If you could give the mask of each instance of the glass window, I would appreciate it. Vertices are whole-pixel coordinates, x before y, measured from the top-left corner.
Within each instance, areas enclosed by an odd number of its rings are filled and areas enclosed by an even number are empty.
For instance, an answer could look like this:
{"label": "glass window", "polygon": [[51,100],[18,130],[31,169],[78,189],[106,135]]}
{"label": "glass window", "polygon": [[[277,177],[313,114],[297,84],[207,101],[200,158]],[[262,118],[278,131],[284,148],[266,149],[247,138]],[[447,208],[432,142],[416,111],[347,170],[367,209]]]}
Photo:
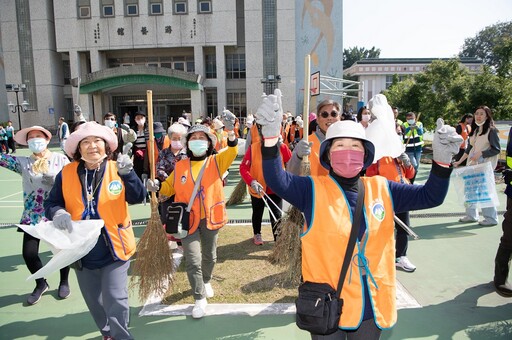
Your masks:
{"label": "glass window", "polygon": [[174,14],[187,14],[187,1],[174,0]]}
{"label": "glass window", "polygon": [[207,105],[207,114],[210,115],[216,116],[218,112],[217,105],[218,107],[217,89],[215,88],[206,88],[205,90]]}
{"label": "glass window", "polygon": [[226,94],[227,94],[227,109],[229,110],[237,116],[246,116],[247,106],[246,93],[244,92],[235,91],[231,92],[228,91]]}
{"label": "glass window", "polygon": [[150,12],[152,15],[156,15],[163,14],[162,8],[162,4],[160,3],[152,3],[150,8]]}
{"label": "glass window", "polygon": [[184,71],[185,69],[185,63],[183,62],[174,62],[174,67],[172,67],[176,70]]}
{"label": "glass window", "polygon": [[64,83],[66,85],[70,85],[71,83],[71,74],[70,61],[68,60],[63,60],[63,65]]}
{"label": "glass window", "polygon": [[198,0],[198,13],[212,13],[212,4],[211,0]]}
{"label": "glass window", "polygon": [[103,6],[103,10],[102,15],[104,17],[113,17],[114,15],[114,7],[111,5],[105,5],[107,6]]}
{"label": "glass window", "polygon": [[245,58],[245,54],[227,54],[226,57],[226,79],[245,79],[246,77]]}
{"label": "glass window", "polygon": [[128,4],[126,8],[126,15],[129,16],[137,16],[138,14],[138,5],[136,4]]}
{"label": "glass window", "polygon": [[207,54],[205,57],[205,74],[206,78],[210,79],[214,79],[217,78],[216,67],[216,58],[215,54]]}
{"label": "glass window", "polygon": [[91,18],[91,11],[90,4],[90,0],[79,0],[77,1],[78,17],[81,18]]}

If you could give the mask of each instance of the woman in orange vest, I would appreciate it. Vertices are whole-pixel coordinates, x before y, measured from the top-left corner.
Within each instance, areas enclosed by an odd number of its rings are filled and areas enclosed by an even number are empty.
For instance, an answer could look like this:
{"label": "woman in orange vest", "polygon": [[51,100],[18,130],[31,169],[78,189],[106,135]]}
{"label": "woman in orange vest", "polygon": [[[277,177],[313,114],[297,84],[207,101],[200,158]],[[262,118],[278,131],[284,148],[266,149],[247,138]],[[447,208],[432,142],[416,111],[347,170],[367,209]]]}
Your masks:
{"label": "woman in orange vest", "polygon": [[195,305],[192,311],[192,318],[201,318],[205,315],[207,304],[207,299],[214,296],[213,288],[210,282],[217,256],[217,244],[218,230],[228,222],[223,188],[222,175],[229,167],[237,156],[238,148],[238,141],[234,132],[235,115],[225,109],[222,116],[223,122],[228,132],[227,148],[221,149],[218,153],[214,153],[214,147],[217,141],[215,136],[208,127],[201,125],[195,125],[191,127],[182,141],[187,150],[187,158],[176,163],[174,170],[164,182],[148,180],[146,184],[149,191],[154,192],[158,191],[162,194],[168,196],[175,195],[174,201],[189,204],[193,193],[197,177],[204,165],[204,170],[190,213],[188,236],[181,238],[186,264],[187,274],[195,300]]}
{"label": "woman in orange vest", "polygon": [[128,329],[130,311],[129,310],[127,282],[131,256],[135,253],[135,239],[128,210],[128,204],[140,203],[146,195],[146,191],[141,181],[133,170],[133,162],[127,154],[131,148],[130,142],[124,146],[123,153],[118,156],[117,163],[111,160],[112,153],[117,147],[118,142],[115,133],[109,128],[92,121],[81,125],[68,137],[65,149],[66,154],[75,161],[69,164],[56,176],[55,183],[44,205],[46,216],[53,221],[55,227],[73,232],[72,221],[92,219],[103,219],[105,224],[93,249],[76,263],[76,275],[82,295],[97,326],[104,338],[115,339],[133,339]]}
{"label": "woman in orange vest", "polygon": [[[468,144],[468,137],[472,130],[471,127],[473,119],[473,114],[467,112],[461,119],[459,123],[456,128],[457,133],[462,136],[463,140],[460,146],[459,152],[454,158],[455,162],[456,161],[460,160],[464,154],[467,148]],[[460,164],[464,167],[467,163],[467,159]]]}
{"label": "woman in orange vest", "polygon": [[[263,245],[261,233],[261,228],[262,218],[265,206],[264,200],[270,200],[275,203],[267,202],[272,212],[269,212],[273,235],[275,242],[277,235],[277,220],[281,218],[282,199],[271,191],[265,183],[262,170],[261,147],[261,137],[259,134],[252,138],[252,143],[247,149],[243,159],[239,166],[240,174],[244,181],[249,187],[251,198],[252,213],[253,243],[256,245]],[[284,165],[288,162],[291,157],[291,151],[284,143],[280,143],[280,150]],[[260,132],[260,128],[256,131]],[[265,198],[263,192],[266,193]]]}
{"label": "woman in orange vest", "polygon": [[[462,138],[455,134],[455,128],[444,125],[440,120],[433,144],[433,164],[429,179],[424,186],[391,182],[380,176],[360,177],[360,172],[372,164],[375,151],[374,145],[366,138],[364,128],[359,124],[352,121],[340,121],[331,125],[320,148],[320,162],[330,173],[326,176],[296,176],[282,169],[282,163],[277,145],[280,126],[280,91],[273,95],[265,97],[256,114],[256,122],[262,125],[262,133],[264,140],[262,151],[264,177],[267,184],[274,192],[303,212],[306,221],[301,234],[302,254],[302,273],[304,281],[329,284],[334,290],[337,286],[351,229],[358,192],[358,183],[362,180],[365,190],[362,221],[353,254],[349,254],[353,261],[346,276],[341,296],[344,302],[338,331],[324,338],[333,339],[379,339],[382,330],[393,326],[397,320],[395,283],[396,279],[393,207],[397,212],[430,208],[441,204],[447,194],[451,169],[440,164],[448,164],[457,150]],[[321,339],[325,337],[312,334],[312,339]]]}

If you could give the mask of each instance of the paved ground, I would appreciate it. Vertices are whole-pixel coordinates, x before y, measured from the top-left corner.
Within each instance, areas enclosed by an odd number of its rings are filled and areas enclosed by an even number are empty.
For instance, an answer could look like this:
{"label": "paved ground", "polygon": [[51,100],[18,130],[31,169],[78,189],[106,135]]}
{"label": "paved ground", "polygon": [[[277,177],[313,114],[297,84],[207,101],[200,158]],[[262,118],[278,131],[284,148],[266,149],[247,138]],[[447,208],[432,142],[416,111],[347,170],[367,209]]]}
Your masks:
{"label": "paved ground", "polygon": [[[415,273],[398,272],[398,279],[406,291],[422,307],[399,309],[398,322],[394,328],[383,332],[382,339],[512,339],[512,299],[505,299],[494,293],[491,283],[493,272],[493,260],[501,231],[500,227],[482,227],[476,224],[461,224],[456,222],[464,210],[457,202],[455,190],[452,186],[448,197],[442,206],[431,210],[413,212],[412,225],[421,238],[410,242],[408,256],[419,267]],[[29,274],[20,255],[21,236],[11,224],[18,221],[21,211],[21,182],[18,176],[0,168],[0,171],[0,233],[0,339],[101,339],[77,289],[75,274],[70,274],[72,294],[69,299],[61,301],[57,297],[58,273],[47,278],[51,288],[36,306],[26,306],[26,296],[33,290],[34,284],[25,280]],[[138,316],[143,306],[134,295],[131,299],[131,329],[136,339],[277,339],[309,339],[309,335],[296,328],[293,314],[264,315],[258,312],[235,316],[222,314],[195,320],[188,316]],[[239,221],[250,219],[250,205],[247,200],[245,204],[228,208],[228,214],[231,219]],[[149,206],[137,205],[130,208],[133,219],[142,222],[149,218]],[[418,182],[424,181],[428,175],[429,165],[421,164]],[[234,168],[226,192],[230,192],[239,179]],[[504,209],[503,185],[497,185],[501,203],[500,211]],[[44,245],[41,250],[43,261],[48,261],[50,253]],[[136,234],[141,235],[144,226],[141,222],[136,228]],[[237,226],[227,226],[221,232],[226,232]]]}

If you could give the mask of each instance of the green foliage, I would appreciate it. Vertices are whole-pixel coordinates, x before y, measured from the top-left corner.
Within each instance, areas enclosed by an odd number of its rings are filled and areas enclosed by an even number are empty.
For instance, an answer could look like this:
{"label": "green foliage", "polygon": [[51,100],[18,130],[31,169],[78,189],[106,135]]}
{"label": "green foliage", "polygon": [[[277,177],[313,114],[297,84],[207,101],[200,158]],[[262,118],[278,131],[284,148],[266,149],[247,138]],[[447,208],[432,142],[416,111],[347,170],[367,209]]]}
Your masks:
{"label": "green foliage", "polygon": [[486,27],[474,37],[465,39],[465,40],[462,50],[459,54],[459,57],[477,57],[483,60],[484,63],[490,67],[493,72],[507,66],[502,64],[508,60],[508,68],[510,70],[511,45],[510,40],[512,36],[512,20],[511,22],[499,23]]}
{"label": "green foliage", "polygon": [[425,71],[401,82],[394,82],[388,90],[384,92],[390,104],[399,107],[402,115],[409,111],[413,111],[421,115],[420,119],[427,129],[434,129],[436,118],[441,117],[449,124],[456,125],[462,115],[468,112],[473,112],[478,105],[488,105],[492,110],[496,120],[509,118],[512,107],[512,83],[509,78],[501,77],[493,73],[489,67],[484,67],[483,73],[477,74],[470,73],[456,58],[446,61],[435,61],[427,67]]}
{"label": "green foliage", "polygon": [[381,50],[373,47],[369,50],[363,47],[359,47],[355,46],[348,49],[344,49],[343,56],[343,68],[345,69],[351,66],[356,62],[362,59],[373,58],[379,58]]}

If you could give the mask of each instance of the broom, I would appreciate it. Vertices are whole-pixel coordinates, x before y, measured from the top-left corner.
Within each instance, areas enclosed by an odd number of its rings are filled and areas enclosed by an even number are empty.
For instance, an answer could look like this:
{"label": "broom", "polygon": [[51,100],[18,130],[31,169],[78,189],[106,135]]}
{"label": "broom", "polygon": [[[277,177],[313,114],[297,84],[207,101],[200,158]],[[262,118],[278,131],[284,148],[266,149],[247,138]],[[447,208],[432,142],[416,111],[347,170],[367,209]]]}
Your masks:
{"label": "broom", "polygon": [[[176,270],[171,251],[158,211],[158,201],[155,192],[151,192],[151,217],[137,245],[137,256],[133,270],[131,282],[131,288],[138,286],[140,301],[145,301],[151,296],[163,296],[168,290],[172,284],[173,278],[173,274]],[[151,180],[155,180],[155,171],[154,157],[155,153],[154,146],[152,94],[152,90],[147,91],[148,114],[149,136],[149,150],[150,176]]]}
{"label": "broom", "polygon": [[[282,219],[278,227],[278,235],[275,247],[269,256],[270,262],[283,266],[288,266],[284,279],[285,283],[296,284],[300,283],[301,277],[301,248],[300,231],[305,222],[304,216],[300,210],[291,205],[286,214]],[[309,123],[309,108],[310,86],[310,54],[305,57],[303,120],[303,131],[308,131]],[[310,165],[308,156],[304,156],[301,165],[301,175],[306,176],[310,174]],[[308,133],[304,133],[303,139],[308,143]]]}
{"label": "broom", "polygon": [[228,206],[234,205],[242,203],[245,199],[247,195],[247,188],[246,184],[242,178],[241,178],[237,185],[235,187],[229,198],[229,199],[226,204]]}

